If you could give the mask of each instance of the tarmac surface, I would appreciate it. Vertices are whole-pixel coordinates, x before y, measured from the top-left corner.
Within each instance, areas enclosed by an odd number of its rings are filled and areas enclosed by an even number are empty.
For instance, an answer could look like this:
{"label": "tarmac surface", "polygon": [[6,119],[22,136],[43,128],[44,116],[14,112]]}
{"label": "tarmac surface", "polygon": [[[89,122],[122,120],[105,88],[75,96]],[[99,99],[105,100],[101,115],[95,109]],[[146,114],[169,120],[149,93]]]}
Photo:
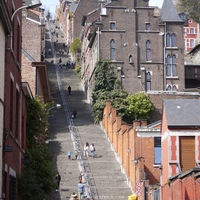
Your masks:
{"label": "tarmac surface", "polygon": [[[73,67],[66,67],[60,68],[57,63],[60,57],[63,64],[71,60],[71,56],[65,52],[62,54],[59,53],[59,49],[63,49],[63,43],[66,42],[63,36],[62,28],[57,29],[58,37],[55,34],[51,35],[51,30],[55,29],[56,24],[50,23],[46,26],[45,42],[47,54],[45,59],[47,64],[50,88],[51,95],[53,99],[54,105],[61,104],[60,108],[51,109],[51,113],[49,121],[50,125],[50,133],[48,142],[48,145],[53,154],[53,168],[60,173],[61,179],[59,191],[52,192],[52,198],[48,199],[60,200],[69,199],[73,192],[77,193],[77,185],[79,182],[79,176],[81,172],[83,175],[83,182],[85,186],[85,194],[87,195],[87,199],[104,200],[109,200],[113,199],[122,200],[127,200],[128,196],[132,194],[131,188],[128,186],[126,177],[123,172],[122,167],[117,160],[117,157],[105,133],[99,124],[94,124],[91,106],[87,103],[85,94],[82,88],[81,83],[77,76]],[[83,155],[83,147],[86,142],[90,144],[94,143],[96,149],[94,159],[90,155],[87,159]],[[75,107],[77,111],[77,117],[72,120],[71,112]],[[79,154],[78,159],[75,159],[75,150],[78,150]],[[67,89],[70,84],[72,91],[70,96]],[[71,159],[68,159],[67,153],[70,151],[72,154]],[[52,43],[57,40],[58,40],[56,46]],[[48,52],[49,48],[51,48],[50,55]]]}

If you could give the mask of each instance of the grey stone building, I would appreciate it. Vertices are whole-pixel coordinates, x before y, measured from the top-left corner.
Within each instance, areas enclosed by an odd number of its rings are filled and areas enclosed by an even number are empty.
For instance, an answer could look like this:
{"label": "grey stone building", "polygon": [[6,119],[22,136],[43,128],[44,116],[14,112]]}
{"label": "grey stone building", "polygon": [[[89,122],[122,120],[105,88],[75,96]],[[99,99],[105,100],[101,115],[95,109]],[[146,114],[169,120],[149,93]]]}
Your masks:
{"label": "grey stone building", "polygon": [[108,0],[99,2],[97,10],[93,8],[90,12],[84,14],[82,21],[82,33],[81,37],[82,43],[82,53],[81,57],[82,65],[82,76],[83,86],[88,96],[88,100],[90,100],[92,89],[95,65],[98,60],[110,60],[116,70],[123,89],[130,93],[134,93],[140,91],[175,91],[180,92],[184,91],[184,55],[183,22],[178,15],[172,0],[164,0],[161,11],[158,7],[150,7],[148,0],[133,0],[129,1],[119,0]]}

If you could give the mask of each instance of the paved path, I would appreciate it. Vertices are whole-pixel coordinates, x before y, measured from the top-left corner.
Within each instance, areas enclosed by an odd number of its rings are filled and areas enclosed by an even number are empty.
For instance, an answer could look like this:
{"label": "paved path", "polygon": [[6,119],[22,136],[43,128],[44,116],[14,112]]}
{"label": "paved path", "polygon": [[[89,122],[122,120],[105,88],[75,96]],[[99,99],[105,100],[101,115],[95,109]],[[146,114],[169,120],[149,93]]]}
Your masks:
{"label": "paved path", "polygon": [[[73,192],[77,192],[78,176],[80,175],[80,171],[84,171],[85,174],[84,179],[86,191],[89,195],[90,199],[101,200],[109,200],[113,199],[122,200],[127,200],[132,193],[131,189],[128,187],[125,175],[121,171],[121,165],[117,162],[116,157],[108,140],[100,125],[94,124],[90,105],[86,101],[86,96],[82,90],[80,82],[77,77],[74,69],[70,68],[56,69],[56,65],[51,63],[52,60],[56,61],[55,57],[61,57],[64,64],[70,59],[64,52],[64,55],[60,55],[58,51],[62,46],[65,41],[62,35],[62,30],[59,29],[58,43],[55,50],[55,54],[52,50],[51,55],[47,55],[46,59],[47,63],[49,79],[51,94],[55,104],[60,104],[62,105],[61,109],[51,109],[50,126],[49,146],[53,154],[53,165],[56,171],[59,171],[62,178],[59,191],[52,194],[55,200],[62,199],[60,200],[68,199]],[[83,150],[83,146],[87,141],[89,144],[94,143],[96,150],[95,158],[90,157],[86,159],[82,156],[83,160],[74,160],[74,149],[78,146],[82,152]],[[76,107],[78,113],[76,119],[68,119],[69,115],[69,109],[71,110]],[[46,41],[46,49],[48,49],[52,46],[50,42],[48,29],[47,28]],[[62,87],[62,92],[60,92],[58,81],[58,71],[60,75]],[[72,159],[68,161],[67,154],[68,150],[72,152]],[[67,89],[70,84],[72,91],[70,96],[67,94]],[[50,23],[48,28],[52,29],[55,25]],[[64,92],[64,99],[67,101],[63,103],[63,92]],[[68,110],[66,112],[65,106],[66,102]]]}

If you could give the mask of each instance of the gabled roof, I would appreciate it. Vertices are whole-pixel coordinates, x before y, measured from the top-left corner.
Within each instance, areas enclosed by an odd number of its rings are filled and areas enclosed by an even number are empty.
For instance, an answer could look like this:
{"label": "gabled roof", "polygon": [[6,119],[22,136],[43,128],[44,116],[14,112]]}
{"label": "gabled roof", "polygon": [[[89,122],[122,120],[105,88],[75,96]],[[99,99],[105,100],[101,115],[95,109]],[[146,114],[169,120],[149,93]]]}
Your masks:
{"label": "gabled roof", "polygon": [[179,16],[177,12],[174,4],[172,0],[164,0],[162,7],[161,14],[161,20],[164,22],[183,22],[183,21]]}
{"label": "gabled roof", "polygon": [[166,114],[167,126],[180,126],[184,127],[191,126],[200,126],[200,100],[196,99],[166,99],[168,100],[164,100],[163,103],[164,109]]}

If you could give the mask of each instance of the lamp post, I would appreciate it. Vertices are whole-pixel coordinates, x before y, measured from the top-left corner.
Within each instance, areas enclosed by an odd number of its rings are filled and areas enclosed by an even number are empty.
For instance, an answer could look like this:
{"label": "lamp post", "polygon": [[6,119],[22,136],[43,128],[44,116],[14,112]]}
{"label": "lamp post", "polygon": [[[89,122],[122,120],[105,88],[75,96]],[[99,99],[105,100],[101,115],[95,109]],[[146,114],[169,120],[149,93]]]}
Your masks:
{"label": "lamp post", "polygon": [[[11,17],[11,22],[13,25],[14,18],[16,13],[21,10],[24,9],[32,9],[40,6],[43,4],[39,1],[41,0],[32,0],[32,3],[30,3],[21,7],[20,7],[14,11],[14,12]],[[13,34],[13,29],[11,32],[11,45],[10,46],[12,51]]]}
{"label": "lamp post", "polygon": [[47,111],[47,112],[51,112],[49,111],[55,108],[60,108],[61,106],[61,104],[55,104],[57,105],[50,107]]}

